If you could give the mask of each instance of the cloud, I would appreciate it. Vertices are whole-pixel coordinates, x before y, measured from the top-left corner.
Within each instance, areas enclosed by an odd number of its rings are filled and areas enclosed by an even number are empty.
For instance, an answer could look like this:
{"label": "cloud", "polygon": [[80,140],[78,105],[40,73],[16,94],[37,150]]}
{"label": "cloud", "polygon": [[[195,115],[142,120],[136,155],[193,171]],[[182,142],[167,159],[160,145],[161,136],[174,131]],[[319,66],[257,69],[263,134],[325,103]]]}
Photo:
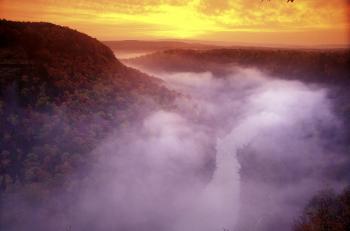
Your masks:
{"label": "cloud", "polygon": [[217,77],[208,72],[204,73],[188,73],[158,74],[169,84],[168,86],[191,96],[191,102],[179,101],[179,106],[197,115],[200,123],[210,126],[217,138],[216,147],[216,159],[217,167],[211,181],[190,205],[191,208],[177,224],[177,230],[213,230],[222,227],[232,229],[236,226],[244,230],[269,230],[281,227],[289,227],[312,195],[325,187],[325,182],[331,187],[340,190],[347,182],[335,179],[328,172],[343,165],[344,159],[338,149],[336,141],[340,135],[341,125],[341,121],[333,114],[331,102],[327,97],[327,89],[317,86],[307,85],[297,81],[274,80],[268,78],[258,71],[253,69],[237,69],[227,78]]}
{"label": "cloud", "polygon": [[332,103],[327,96],[327,89],[294,81],[271,79],[256,69],[234,68],[232,73],[224,77],[214,75],[210,72],[196,73],[151,73],[163,79],[167,87],[182,93],[177,102],[177,109],[166,111],[158,108],[144,116],[142,121],[136,121],[127,128],[117,129],[86,157],[93,167],[89,171],[77,169],[78,179],[67,185],[68,190],[52,196],[46,204],[28,204],[13,197],[6,200],[6,206],[18,207],[26,219],[14,225],[13,230],[25,230],[29,225],[36,230],[65,230],[69,226],[73,230],[139,230],[144,231],[157,230],[184,231],[201,230],[206,231],[241,228],[254,231],[277,230],[278,227],[289,227],[309,199],[316,191],[325,187],[325,181],[332,188],[341,189],[346,182],[329,174],[338,169],[346,169],[343,164],[347,159],[341,153],[336,140],[341,133],[341,120],[335,116],[332,110]]}
{"label": "cloud", "polygon": [[[227,1],[223,0],[217,1],[208,0],[204,1],[194,0],[190,1],[170,0],[152,0],[146,1],[132,0],[112,1],[108,0],[98,1],[87,0],[73,1],[48,1],[38,0],[29,2],[21,0],[6,0],[1,3],[4,18],[23,20],[50,21],[78,28],[86,32],[104,39],[118,38],[123,39],[128,38],[199,38],[215,36],[215,40],[228,40],[227,36],[219,37],[223,33],[230,33],[231,40],[235,32],[275,32],[283,33],[288,32],[307,32],[311,33],[316,30],[330,30],[338,32],[338,38],[341,31],[343,37],[347,34],[348,24],[346,0],[327,1],[323,0],[307,1],[297,1],[290,3],[280,0],[270,1],[250,0]],[[129,35],[125,35],[124,31],[119,29],[123,25],[130,27]],[[341,38],[344,43],[345,38]]]}

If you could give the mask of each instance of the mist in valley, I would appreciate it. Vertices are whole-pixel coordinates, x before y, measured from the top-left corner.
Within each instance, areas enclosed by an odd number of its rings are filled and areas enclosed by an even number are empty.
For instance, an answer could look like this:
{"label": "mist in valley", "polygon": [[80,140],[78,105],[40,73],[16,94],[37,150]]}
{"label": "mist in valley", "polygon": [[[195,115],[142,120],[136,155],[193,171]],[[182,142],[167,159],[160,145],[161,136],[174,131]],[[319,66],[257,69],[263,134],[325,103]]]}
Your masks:
{"label": "mist in valley", "polygon": [[0,1],[0,181],[0,231],[350,231],[350,80],[349,19],[348,11],[350,1],[339,0],[331,1],[322,0],[306,1],[289,0],[187,1],[162,0],[142,1],[119,0],[45,1]]}
{"label": "mist in valley", "polygon": [[93,151],[97,167],[90,171],[88,179],[84,187],[73,190],[73,194],[79,195],[70,204],[71,208],[60,225],[55,218],[51,227],[69,227],[73,230],[167,230],[175,231],[205,230],[290,230],[309,199],[319,191],[329,188],[341,190],[347,183],[332,175],[332,171],[338,168],[346,161],[342,156],[338,143],[341,138],[341,131],[342,122],[333,112],[327,88],[321,86],[294,81],[272,79],[255,69],[246,69],[237,67],[227,76],[216,76],[209,72],[197,73],[148,73],[161,79],[166,87],[181,93],[176,102],[176,109],[168,110],[160,109],[149,113],[141,123],[132,125],[128,128],[114,132]]}

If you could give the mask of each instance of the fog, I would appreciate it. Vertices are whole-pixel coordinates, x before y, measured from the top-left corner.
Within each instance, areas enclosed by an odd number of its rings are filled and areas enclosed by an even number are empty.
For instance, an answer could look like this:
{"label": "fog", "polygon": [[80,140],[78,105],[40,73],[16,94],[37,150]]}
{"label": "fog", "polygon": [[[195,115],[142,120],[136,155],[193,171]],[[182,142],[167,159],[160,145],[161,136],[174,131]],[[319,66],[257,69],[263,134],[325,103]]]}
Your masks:
{"label": "fog", "polygon": [[120,51],[115,51],[113,52],[115,56],[119,59],[126,59],[138,57],[152,53],[154,51],[138,51],[132,52],[128,51],[126,52]]}
{"label": "fog", "polygon": [[329,187],[341,190],[345,182],[333,179],[329,171],[341,164],[342,158],[335,158],[339,150],[336,147],[341,121],[333,114],[331,104],[327,96],[327,89],[313,85],[307,85],[297,81],[288,81],[269,78],[257,70],[236,68],[232,70],[232,74],[224,77],[214,76],[209,72],[201,73],[149,73],[162,79],[167,87],[182,93],[177,102],[178,109],[170,111],[157,110],[147,116],[141,124],[122,131],[116,131],[94,151],[94,156],[98,156],[98,167],[91,172],[92,179],[88,187],[79,190],[80,196],[72,210],[70,223],[73,229],[110,230],[169,230],[173,231],[200,230],[289,230],[305,204],[317,191]]}
{"label": "fog", "polygon": [[123,130],[116,130],[91,153],[95,166],[84,179],[84,185],[71,189],[72,195],[60,195],[60,201],[69,201],[65,217],[53,217],[42,227],[36,223],[37,229],[64,230],[167,230],[171,231],[258,230],[289,230],[309,199],[320,190],[327,188],[342,189],[345,184],[330,173],[344,162],[337,144],[341,134],[342,123],[332,111],[332,105],[325,88],[300,82],[269,78],[258,70],[252,69],[234,68],[229,76],[214,76],[211,72],[197,73],[149,73],[163,80],[165,86],[181,93],[176,102],[177,108],[167,111],[160,109],[146,115],[144,120]]}

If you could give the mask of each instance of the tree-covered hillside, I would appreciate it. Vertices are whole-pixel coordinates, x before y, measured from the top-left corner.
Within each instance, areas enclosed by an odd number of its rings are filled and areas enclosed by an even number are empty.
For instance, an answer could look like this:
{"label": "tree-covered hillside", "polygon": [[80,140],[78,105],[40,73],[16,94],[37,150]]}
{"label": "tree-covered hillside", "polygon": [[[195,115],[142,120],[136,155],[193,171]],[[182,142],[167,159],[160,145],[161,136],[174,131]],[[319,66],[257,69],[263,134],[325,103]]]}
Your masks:
{"label": "tree-covered hillside", "polygon": [[[84,169],[89,167],[92,163],[88,161],[87,155],[111,131],[125,127],[132,121],[142,117],[153,107],[171,107],[174,98],[176,93],[168,90],[162,85],[160,80],[148,76],[136,70],[126,67],[117,60],[110,49],[95,39],[71,29],[47,23],[29,23],[0,20],[0,27],[0,186],[0,193],[4,201],[7,195],[22,192],[21,196],[44,201],[50,192],[65,185],[66,176],[74,172],[76,168]],[[11,221],[1,219],[2,224]]]}
{"label": "tree-covered hillside", "polygon": [[303,49],[252,48],[236,48],[232,49],[215,49],[203,51],[193,50],[169,50],[127,60],[127,62],[135,66],[159,71],[184,72],[199,72],[210,71],[218,75],[225,75],[232,72],[235,67],[251,67],[256,68],[270,75],[282,78],[297,79],[305,81],[320,82],[336,82],[349,81],[350,51],[347,49],[309,50]]}
{"label": "tree-covered hillside", "polygon": [[344,231],[350,229],[350,189],[348,186],[341,194],[337,195],[331,190],[321,192],[313,197],[307,205],[304,210],[302,215],[295,221],[294,228],[295,231]]}

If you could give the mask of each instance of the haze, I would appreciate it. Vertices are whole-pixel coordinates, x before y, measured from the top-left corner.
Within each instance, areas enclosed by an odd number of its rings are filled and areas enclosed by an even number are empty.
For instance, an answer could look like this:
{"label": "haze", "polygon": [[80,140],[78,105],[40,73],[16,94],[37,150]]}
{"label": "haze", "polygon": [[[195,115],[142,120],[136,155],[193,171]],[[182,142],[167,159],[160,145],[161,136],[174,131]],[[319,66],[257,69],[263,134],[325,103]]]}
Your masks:
{"label": "haze", "polygon": [[[141,123],[122,130],[117,130],[101,143],[93,152],[98,166],[87,174],[84,187],[75,188],[68,194],[57,195],[61,203],[66,204],[72,196],[77,199],[70,201],[64,216],[46,215],[40,210],[55,206],[48,204],[43,209],[32,205],[20,208],[27,214],[25,220],[15,226],[16,230],[23,230],[30,225],[38,230],[63,230],[70,226],[74,230],[130,230],[210,231],[224,228],[230,230],[251,230],[270,231],[282,226],[284,230],[290,230],[292,222],[298,216],[304,205],[315,193],[324,188],[324,182],[336,190],[341,190],[347,183],[326,174],[341,165],[342,159],[330,161],[329,152],[337,155],[336,143],[329,144],[330,139],[319,131],[324,133],[340,129],[341,122],[333,113],[327,96],[327,89],[302,83],[298,81],[272,80],[258,70],[238,68],[224,79],[209,72],[199,73],[157,73],[157,76],[163,79],[168,87],[185,95],[177,100],[178,111],[155,109]],[[247,178],[240,168],[247,160],[255,170],[265,166],[269,169],[261,172],[261,177]],[[256,153],[256,158],[266,161],[254,166],[254,159],[250,159],[251,153]],[[276,163],[282,164],[286,170],[278,169]],[[23,206],[21,201],[17,201],[11,205]],[[273,177],[268,174],[278,174]]]}

